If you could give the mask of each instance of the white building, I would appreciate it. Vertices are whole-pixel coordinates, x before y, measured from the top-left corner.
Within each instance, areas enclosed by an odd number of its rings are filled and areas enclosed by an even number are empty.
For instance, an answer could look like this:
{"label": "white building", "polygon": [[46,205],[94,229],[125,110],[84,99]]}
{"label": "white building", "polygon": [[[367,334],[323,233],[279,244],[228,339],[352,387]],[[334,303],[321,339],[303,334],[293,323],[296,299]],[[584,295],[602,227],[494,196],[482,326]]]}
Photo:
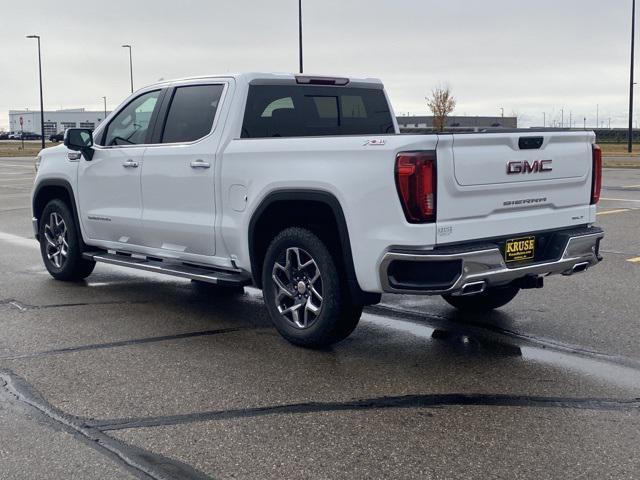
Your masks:
{"label": "white building", "polygon": [[[44,111],[44,123],[45,137],[58,132],[62,132],[69,128],[84,128],[95,129],[100,122],[105,118],[104,111],[87,111],[83,108],[67,109],[52,111]],[[32,110],[9,110],[9,130],[17,132],[21,131],[30,132],[41,133],[41,124],[40,111]],[[20,121],[21,117],[23,123],[21,128]]]}

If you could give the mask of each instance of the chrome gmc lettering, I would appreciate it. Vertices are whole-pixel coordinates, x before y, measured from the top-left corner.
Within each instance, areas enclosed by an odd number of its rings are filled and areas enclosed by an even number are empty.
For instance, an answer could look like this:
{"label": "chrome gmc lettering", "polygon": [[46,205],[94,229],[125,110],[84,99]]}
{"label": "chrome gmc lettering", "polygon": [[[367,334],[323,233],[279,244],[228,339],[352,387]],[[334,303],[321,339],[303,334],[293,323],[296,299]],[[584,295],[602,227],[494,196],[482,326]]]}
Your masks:
{"label": "chrome gmc lettering", "polygon": [[512,161],[507,163],[507,174],[520,174],[537,173],[548,172],[552,171],[552,160],[537,160],[532,162],[526,161]]}

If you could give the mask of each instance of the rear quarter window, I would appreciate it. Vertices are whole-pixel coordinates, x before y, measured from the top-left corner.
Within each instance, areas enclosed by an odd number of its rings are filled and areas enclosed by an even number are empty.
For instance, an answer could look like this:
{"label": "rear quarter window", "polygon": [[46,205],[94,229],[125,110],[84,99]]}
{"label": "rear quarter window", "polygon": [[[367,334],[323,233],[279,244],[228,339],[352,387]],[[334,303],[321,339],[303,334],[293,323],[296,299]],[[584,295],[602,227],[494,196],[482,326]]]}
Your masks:
{"label": "rear quarter window", "polygon": [[297,85],[250,85],[241,137],[246,138],[359,135],[394,133],[394,125],[384,92],[380,89],[367,88]]}

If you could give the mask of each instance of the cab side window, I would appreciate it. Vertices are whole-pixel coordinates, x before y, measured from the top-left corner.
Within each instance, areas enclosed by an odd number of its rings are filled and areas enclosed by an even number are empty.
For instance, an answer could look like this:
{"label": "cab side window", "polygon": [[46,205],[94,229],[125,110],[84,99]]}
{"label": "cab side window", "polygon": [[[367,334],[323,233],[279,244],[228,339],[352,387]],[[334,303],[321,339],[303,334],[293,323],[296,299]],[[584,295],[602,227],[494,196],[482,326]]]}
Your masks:
{"label": "cab side window", "polygon": [[164,127],[162,138],[162,143],[175,143],[195,141],[209,134],[211,130],[224,88],[220,83],[210,85],[202,85],[182,86],[175,89]]}
{"label": "cab side window", "polygon": [[131,102],[122,110],[117,115],[110,123],[107,128],[103,144],[106,146],[147,144],[147,137],[149,133],[150,123],[153,113],[157,106],[161,91],[157,90],[142,95]]}

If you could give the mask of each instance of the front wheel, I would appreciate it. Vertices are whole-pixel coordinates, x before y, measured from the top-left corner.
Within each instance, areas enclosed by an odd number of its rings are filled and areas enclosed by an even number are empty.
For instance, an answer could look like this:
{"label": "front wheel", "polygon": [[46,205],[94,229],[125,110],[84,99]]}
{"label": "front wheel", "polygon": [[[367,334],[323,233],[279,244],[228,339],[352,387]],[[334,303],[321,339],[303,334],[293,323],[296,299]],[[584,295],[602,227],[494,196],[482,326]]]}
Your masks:
{"label": "front wheel", "polygon": [[82,257],[81,243],[72,213],[67,205],[62,201],[57,199],[51,201],[46,205],[40,218],[39,232],[40,248],[43,261],[48,271],[55,279],[65,281],[75,281],[83,279],[92,273],[96,263]]}
{"label": "front wheel", "polygon": [[513,300],[518,293],[520,289],[514,286],[509,285],[500,287],[492,287],[487,289],[483,292],[478,294],[466,296],[443,295],[444,300],[454,307],[466,313],[485,313],[503,306]]}
{"label": "front wheel", "polygon": [[266,253],[262,274],[263,294],[272,322],[281,335],[290,342],[297,345],[312,348],[324,347],[342,340],[351,334],[358,324],[363,307],[351,305],[337,266],[331,254],[323,242],[314,234],[308,230],[300,228],[288,228],[275,237]]}

